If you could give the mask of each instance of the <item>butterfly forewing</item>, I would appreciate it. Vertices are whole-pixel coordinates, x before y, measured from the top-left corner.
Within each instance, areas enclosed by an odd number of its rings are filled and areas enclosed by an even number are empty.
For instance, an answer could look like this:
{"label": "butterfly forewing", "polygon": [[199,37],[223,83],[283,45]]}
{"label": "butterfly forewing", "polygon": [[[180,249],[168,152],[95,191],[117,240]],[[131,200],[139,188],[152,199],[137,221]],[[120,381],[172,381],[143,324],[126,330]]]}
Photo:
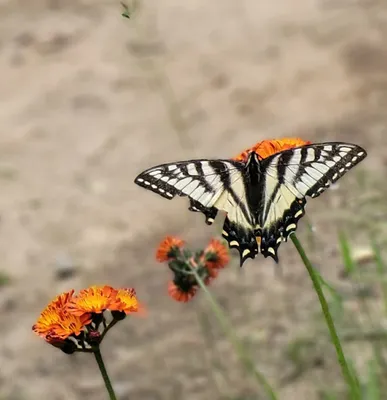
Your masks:
{"label": "butterfly forewing", "polygon": [[[213,222],[218,210],[226,211],[232,215],[238,214],[235,205],[240,204],[245,207],[243,199],[244,193],[244,188],[242,176],[243,164],[230,160],[192,160],[160,165],[147,170],[143,172],[135,179],[135,183],[145,188],[153,191],[170,200],[176,196],[187,196],[191,199],[189,208],[191,211],[202,212],[206,217],[206,222],[210,224]],[[246,212],[243,217],[247,220],[248,216]]]}
{"label": "butterfly forewing", "polygon": [[342,176],[350,169],[367,156],[365,150],[356,145],[344,143],[323,143],[310,145],[284,151],[264,160],[263,164],[266,176],[265,197],[265,206],[263,210],[261,223],[263,227],[261,242],[261,251],[265,256],[270,255],[275,259],[277,258],[277,251],[281,242],[287,239],[290,234],[296,230],[298,221],[304,214],[305,196],[317,197]]}

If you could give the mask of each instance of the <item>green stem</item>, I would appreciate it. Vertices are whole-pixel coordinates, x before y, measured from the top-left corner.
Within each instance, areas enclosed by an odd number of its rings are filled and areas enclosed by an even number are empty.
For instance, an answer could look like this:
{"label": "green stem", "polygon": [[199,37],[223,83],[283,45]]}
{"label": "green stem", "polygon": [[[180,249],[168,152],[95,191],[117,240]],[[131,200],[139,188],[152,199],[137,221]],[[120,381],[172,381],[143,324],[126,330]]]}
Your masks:
{"label": "green stem", "polygon": [[257,370],[254,361],[250,356],[237,336],[225,314],[221,307],[217,302],[195,269],[188,264],[199,285],[204,291],[218,321],[235,349],[247,371],[252,374],[255,379],[260,383],[271,400],[277,400],[277,398],[274,391],[262,373]]}
{"label": "green stem", "polygon": [[94,354],[102,376],[107,390],[109,394],[110,400],[117,400],[116,396],[114,391],[109,377],[104,363],[102,357],[99,346],[98,347],[94,349]]}
{"label": "green stem", "polygon": [[325,297],[321,286],[318,272],[315,271],[301,244],[295,234],[291,234],[291,238],[311,278],[315,290],[318,296],[320,303],[330,334],[331,338],[336,350],[337,358],[341,367],[342,373],[355,397],[352,396],[353,399],[360,399],[360,390],[356,381],[353,376],[346,360],[336,328]]}

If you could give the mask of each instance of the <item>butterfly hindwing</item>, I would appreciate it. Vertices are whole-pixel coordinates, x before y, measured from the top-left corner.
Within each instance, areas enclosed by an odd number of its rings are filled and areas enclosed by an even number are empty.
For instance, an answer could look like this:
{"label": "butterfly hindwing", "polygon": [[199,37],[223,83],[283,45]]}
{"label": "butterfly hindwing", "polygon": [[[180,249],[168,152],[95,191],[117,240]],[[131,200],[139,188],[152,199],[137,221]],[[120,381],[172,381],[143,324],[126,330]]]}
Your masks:
{"label": "butterfly hindwing", "polygon": [[204,207],[201,203],[195,200],[191,199],[190,198],[190,203],[189,210],[195,212],[202,212],[205,216],[205,222],[209,225],[211,225],[214,221],[217,215],[218,211],[215,207],[207,207],[209,208]]}
{"label": "butterfly hindwing", "polygon": [[228,243],[230,248],[234,248],[238,250],[240,255],[240,265],[242,266],[245,261],[249,258],[254,259],[258,251],[256,236],[251,226],[244,226],[238,221],[232,221],[226,216],[223,227],[222,236],[226,239]]}

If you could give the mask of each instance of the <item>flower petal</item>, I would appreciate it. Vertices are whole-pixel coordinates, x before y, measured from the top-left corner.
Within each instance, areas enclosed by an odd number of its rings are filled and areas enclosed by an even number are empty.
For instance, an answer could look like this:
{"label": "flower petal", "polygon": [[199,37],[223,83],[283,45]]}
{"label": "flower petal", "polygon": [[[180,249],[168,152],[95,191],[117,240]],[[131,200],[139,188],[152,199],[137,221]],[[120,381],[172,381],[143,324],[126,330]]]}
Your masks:
{"label": "flower petal", "polygon": [[285,150],[306,145],[312,143],[309,141],[305,141],[299,138],[282,138],[280,139],[266,140],[259,142],[255,145],[247,149],[232,159],[239,161],[247,161],[249,154],[254,151],[263,159]]}

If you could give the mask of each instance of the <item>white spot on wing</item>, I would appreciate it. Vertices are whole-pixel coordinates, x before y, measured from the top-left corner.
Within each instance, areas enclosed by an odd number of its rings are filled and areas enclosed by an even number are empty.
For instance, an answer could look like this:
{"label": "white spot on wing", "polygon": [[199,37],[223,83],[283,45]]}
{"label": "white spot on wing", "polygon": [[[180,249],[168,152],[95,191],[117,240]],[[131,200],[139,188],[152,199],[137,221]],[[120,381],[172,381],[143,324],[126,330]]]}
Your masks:
{"label": "white spot on wing", "polygon": [[173,164],[172,164],[168,166],[168,171],[174,171],[177,167],[177,165]]}
{"label": "white spot on wing", "polygon": [[305,170],[306,173],[308,174],[317,181],[324,175],[319,171],[312,167],[306,167]]}
{"label": "white spot on wing", "polygon": [[305,162],[313,162],[315,159],[315,150],[312,148],[308,148],[306,149],[307,153],[307,156],[305,160]]}
{"label": "white spot on wing", "polygon": [[324,174],[328,171],[329,171],[329,167],[324,164],[320,163],[314,163],[313,166],[314,168]]}
{"label": "white spot on wing", "polygon": [[202,201],[199,200],[204,193],[205,192],[205,188],[203,186],[199,186],[197,189],[190,193],[190,197],[196,200],[201,202],[204,205]]}
{"label": "white spot on wing", "polygon": [[209,165],[208,161],[203,161],[202,160],[201,165],[203,172],[204,175],[211,175],[215,173],[214,169]]}
{"label": "white spot on wing", "polygon": [[244,257],[251,253],[252,252],[248,249],[245,249],[242,254],[242,257]]}
{"label": "white spot on wing", "polygon": [[198,186],[199,185],[199,181],[197,180],[192,180],[192,182],[187,185],[187,186],[182,189],[183,193],[187,194],[191,194]]}
{"label": "white spot on wing", "polygon": [[298,191],[303,195],[307,194],[306,193],[309,189],[310,188],[301,181],[297,181],[295,185]]}
{"label": "white spot on wing", "polygon": [[194,163],[191,163],[187,165],[188,174],[194,176],[195,176],[199,175],[197,171],[196,167]]}
{"label": "white spot on wing", "polygon": [[311,187],[317,182],[307,174],[303,174],[301,177],[302,182],[304,182],[307,186]]}
{"label": "white spot on wing", "polygon": [[290,231],[291,230],[296,229],[296,224],[292,223],[293,224],[289,224],[286,228],[286,231]]}
{"label": "white spot on wing", "polygon": [[179,190],[183,189],[184,188],[192,182],[192,178],[190,177],[183,179],[176,183],[175,188]]}

